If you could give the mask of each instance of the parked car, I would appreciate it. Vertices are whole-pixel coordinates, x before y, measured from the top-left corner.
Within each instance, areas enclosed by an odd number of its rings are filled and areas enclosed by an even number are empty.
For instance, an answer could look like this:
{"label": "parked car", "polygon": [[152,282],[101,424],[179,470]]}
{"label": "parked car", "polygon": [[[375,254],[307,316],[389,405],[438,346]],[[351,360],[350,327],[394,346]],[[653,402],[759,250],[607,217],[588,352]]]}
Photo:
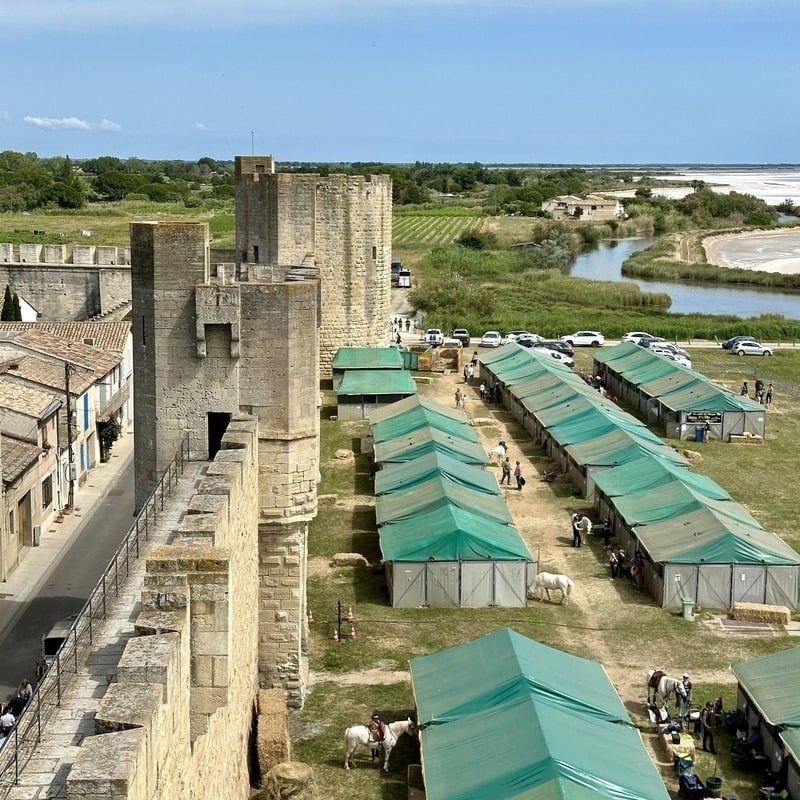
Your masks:
{"label": "parked car", "polygon": [[559,340],[550,340],[542,339],[533,344],[533,348],[544,348],[561,352],[568,356],[572,356],[574,353],[573,348],[567,342]]}
{"label": "parked car", "polygon": [[641,347],[647,349],[654,345],[662,343],[665,341],[663,337],[648,336],[644,336],[639,338],[637,344]]}
{"label": "parked car", "polygon": [[756,341],[744,340],[740,340],[734,347],[732,350],[737,356],[752,355],[769,356],[773,356],[773,350],[770,348]]}
{"label": "parked car", "polygon": [[555,360],[571,369],[574,367],[574,360],[569,356],[565,354],[555,350],[542,349],[547,353]]}
{"label": "parked car", "polygon": [[524,333],[516,336],[516,343],[522,346],[527,347],[533,347],[535,343],[541,340],[543,338],[536,334]]}
{"label": "parked car", "polygon": [[469,347],[471,339],[468,329],[464,328],[457,328],[452,331],[451,338],[460,340],[463,347]]}
{"label": "parked car", "polygon": [[630,341],[639,344],[641,339],[655,339],[663,341],[663,338],[655,336],[647,332],[635,331],[625,333],[621,339],[622,342]]}
{"label": "parked car", "polygon": [[443,333],[440,329],[432,328],[426,330],[423,339],[425,343],[435,346],[442,344],[444,339]]}
{"label": "parked car", "polygon": [[685,350],[672,343],[664,341],[652,344],[648,349],[652,351],[658,351],[667,352],[674,355],[678,355],[688,359],[691,359],[690,353]]}
{"label": "parked car", "polygon": [[651,352],[664,358],[675,362],[690,369],[692,368],[692,364],[691,359],[687,356],[683,355],[659,348],[654,346],[653,348],[650,348]]}
{"label": "parked car", "polygon": [[522,330],[515,330],[507,333],[504,339],[504,343],[510,343],[516,341],[519,336],[524,335],[530,335],[528,331]]}
{"label": "parked car", "polygon": [[738,342],[744,340],[753,341],[757,341],[754,336],[741,335],[739,336],[735,336],[723,341],[721,345],[723,349],[733,349]]}
{"label": "parked car", "polygon": [[597,347],[601,346],[606,342],[603,334],[597,331],[590,331],[582,330],[571,334],[559,337],[563,341],[567,343],[572,347],[582,346]]}
{"label": "parked car", "polygon": [[480,347],[499,347],[503,343],[501,335],[498,331],[486,331],[482,336],[480,342]]}

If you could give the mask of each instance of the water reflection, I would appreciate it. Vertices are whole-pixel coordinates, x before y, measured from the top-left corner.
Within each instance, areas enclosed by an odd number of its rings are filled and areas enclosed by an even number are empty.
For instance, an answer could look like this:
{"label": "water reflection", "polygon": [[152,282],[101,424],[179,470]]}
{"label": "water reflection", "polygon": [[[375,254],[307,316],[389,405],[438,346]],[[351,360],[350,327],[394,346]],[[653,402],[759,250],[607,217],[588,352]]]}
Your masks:
{"label": "water reflection", "polygon": [[627,239],[602,241],[595,250],[579,255],[569,272],[573,276],[598,280],[630,282],[639,285],[642,291],[668,294],[672,300],[670,311],[674,313],[731,314],[742,317],[758,316],[764,314],[780,314],[790,319],[800,319],[800,295],[785,294],[755,287],[735,288],[652,281],[628,278],[621,275],[621,264],[633,253],[646,248],[655,242],[655,238],[643,237]]}

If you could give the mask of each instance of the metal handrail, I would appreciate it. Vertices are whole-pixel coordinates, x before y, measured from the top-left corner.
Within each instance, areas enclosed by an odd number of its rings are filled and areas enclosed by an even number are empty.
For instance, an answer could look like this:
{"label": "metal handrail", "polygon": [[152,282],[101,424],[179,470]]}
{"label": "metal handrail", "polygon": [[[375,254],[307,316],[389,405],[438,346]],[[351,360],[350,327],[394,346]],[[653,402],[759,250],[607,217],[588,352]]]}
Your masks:
{"label": "metal handrail", "polygon": [[65,690],[78,671],[79,664],[92,646],[97,623],[106,618],[108,602],[119,595],[120,589],[138,560],[150,533],[164,507],[164,499],[170,496],[184,470],[185,464],[189,459],[189,437],[187,433],[169,464],[138,514],[130,529],[95,586],[44,676],[39,682],[14,727],[5,739],[0,739],[0,799],[7,797],[12,787],[18,784],[20,774],[35,752],[48,722],[61,704]]}

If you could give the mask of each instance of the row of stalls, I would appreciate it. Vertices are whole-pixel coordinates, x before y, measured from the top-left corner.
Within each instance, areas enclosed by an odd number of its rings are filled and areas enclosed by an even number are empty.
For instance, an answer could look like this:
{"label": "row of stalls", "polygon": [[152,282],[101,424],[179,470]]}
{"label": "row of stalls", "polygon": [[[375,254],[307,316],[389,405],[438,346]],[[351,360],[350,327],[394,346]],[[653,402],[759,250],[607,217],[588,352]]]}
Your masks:
{"label": "row of stalls", "polygon": [[658,355],[631,342],[624,342],[594,355],[595,375],[602,374],[604,388],[632,407],[652,426],[663,429],[667,438],[687,440],[712,438],[728,442],[732,436],[765,437],[766,410],[764,406],[744,396],[735,395],[700,373]]}
{"label": "row of stalls", "polygon": [[505,629],[466,644],[410,660],[420,735],[423,773],[427,800],[462,800],[479,797],[493,800],[575,798],[582,800],[667,800],[669,794],[624,706],[599,662],[570,655]]}
{"label": "row of stalls", "polygon": [[795,610],[800,606],[800,556],[777,535],[766,530],[716,482],[692,471],[686,458],[651,432],[645,424],[622,409],[579,376],[533,351],[511,343],[481,357],[481,379],[500,383],[503,403],[583,496],[593,501],[599,517],[610,521],[615,538],[629,554],[637,550],[645,555],[644,585],[662,606],[678,608],[689,598],[698,606],[729,609],[736,602],[780,604]]}
{"label": "row of stalls", "polygon": [[367,419],[373,411],[393,402],[417,394],[416,384],[406,366],[402,352],[395,348],[352,347],[338,349],[332,365],[333,387],[337,395],[337,418],[345,421]]}
{"label": "row of stalls", "polygon": [[420,396],[409,397],[370,414],[375,463],[376,518],[390,599],[393,607],[525,607],[527,600],[527,586],[534,574],[533,558],[514,524],[495,476],[482,468],[488,463],[487,454],[463,411],[451,409]]}
{"label": "row of stalls", "polygon": [[750,660],[734,662],[731,668],[738,681],[738,698],[737,707],[745,713],[748,728],[757,727],[762,736],[764,753],[769,760],[769,768],[780,776],[780,782],[792,798],[800,798],[800,648],[795,647],[777,653]]}

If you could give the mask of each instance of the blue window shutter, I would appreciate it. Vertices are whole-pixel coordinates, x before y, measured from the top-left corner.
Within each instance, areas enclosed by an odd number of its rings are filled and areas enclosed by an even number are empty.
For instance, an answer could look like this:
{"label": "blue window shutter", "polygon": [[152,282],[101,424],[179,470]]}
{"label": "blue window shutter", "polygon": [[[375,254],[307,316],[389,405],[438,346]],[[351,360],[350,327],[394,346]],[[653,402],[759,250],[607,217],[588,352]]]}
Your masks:
{"label": "blue window shutter", "polygon": [[83,402],[84,408],[84,430],[88,430],[89,426],[89,402],[88,393],[84,395]]}

